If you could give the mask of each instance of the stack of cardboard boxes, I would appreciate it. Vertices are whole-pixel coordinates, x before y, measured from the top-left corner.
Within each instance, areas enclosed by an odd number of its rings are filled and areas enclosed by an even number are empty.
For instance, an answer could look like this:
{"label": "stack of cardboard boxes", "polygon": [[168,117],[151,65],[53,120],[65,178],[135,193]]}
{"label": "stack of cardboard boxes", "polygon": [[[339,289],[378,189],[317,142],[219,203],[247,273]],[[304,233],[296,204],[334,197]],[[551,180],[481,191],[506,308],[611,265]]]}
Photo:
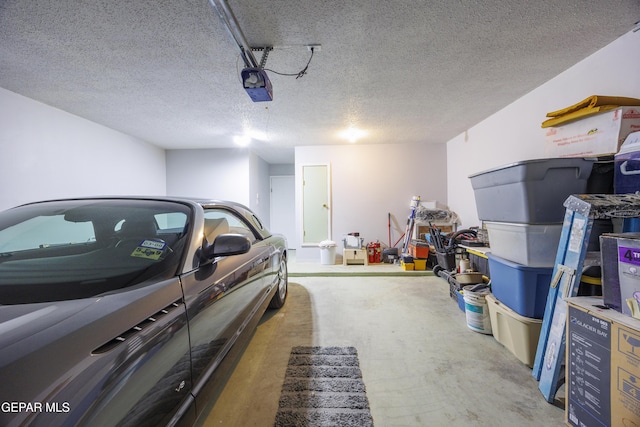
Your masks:
{"label": "stack of cardboard boxes", "polygon": [[[601,234],[600,241],[603,297],[575,297],[567,299],[566,345],[566,424],[577,427],[614,426],[618,427],[640,426],[640,233]],[[619,194],[634,193],[640,190],[640,107],[630,104],[587,117],[545,129],[547,155],[562,157],[614,156],[614,191]],[[626,220],[623,229],[638,230],[639,221]],[[633,216],[633,212],[626,212],[624,216]],[[640,206],[629,206],[632,211]]]}

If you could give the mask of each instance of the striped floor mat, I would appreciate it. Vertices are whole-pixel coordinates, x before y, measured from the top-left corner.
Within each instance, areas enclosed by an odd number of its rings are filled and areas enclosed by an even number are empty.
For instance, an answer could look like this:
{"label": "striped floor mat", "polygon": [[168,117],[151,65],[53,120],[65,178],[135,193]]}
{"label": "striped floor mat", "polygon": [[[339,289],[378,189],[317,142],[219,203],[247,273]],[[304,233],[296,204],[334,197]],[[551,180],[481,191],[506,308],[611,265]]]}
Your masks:
{"label": "striped floor mat", "polygon": [[291,352],[279,403],[279,407],[275,422],[275,427],[304,426],[374,426],[358,361],[357,350],[353,347],[294,347]]}

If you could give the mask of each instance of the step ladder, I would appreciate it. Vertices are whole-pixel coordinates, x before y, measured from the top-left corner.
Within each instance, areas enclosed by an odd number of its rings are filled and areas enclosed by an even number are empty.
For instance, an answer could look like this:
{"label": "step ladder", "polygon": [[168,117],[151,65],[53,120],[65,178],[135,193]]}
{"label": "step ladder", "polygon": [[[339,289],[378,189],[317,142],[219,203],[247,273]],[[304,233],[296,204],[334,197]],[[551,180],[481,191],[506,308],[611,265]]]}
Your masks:
{"label": "step ladder", "polygon": [[564,382],[564,374],[567,306],[565,298],[576,296],[583,270],[591,265],[600,265],[600,253],[587,251],[594,220],[599,219],[624,218],[640,218],[640,194],[603,195],[591,194],[592,195],[572,195],[564,203],[566,210],[552,277],[551,281],[532,374],[535,379],[539,381],[539,389],[548,402],[553,403],[558,389]]}

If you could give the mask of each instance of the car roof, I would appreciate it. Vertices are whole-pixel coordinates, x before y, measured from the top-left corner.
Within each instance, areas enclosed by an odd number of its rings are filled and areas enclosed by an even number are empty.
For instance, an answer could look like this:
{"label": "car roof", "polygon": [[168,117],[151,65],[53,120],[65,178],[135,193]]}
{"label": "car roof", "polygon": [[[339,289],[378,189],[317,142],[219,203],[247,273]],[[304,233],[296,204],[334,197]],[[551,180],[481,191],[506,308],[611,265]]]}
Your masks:
{"label": "car roof", "polygon": [[264,226],[261,221],[251,209],[240,203],[226,200],[210,199],[195,197],[171,196],[144,196],[128,195],[124,196],[120,195],[115,196],[106,195],[102,196],[76,197],[45,200],[30,202],[20,206],[25,206],[43,203],[67,201],[106,200],[128,200],[151,201],[173,202],[185,204],[193,206],[198,205],[204,209],[220,207],[233,210],[238,214],[244,217],[250,224],[254,231],[258,233],[261,239],[268,238],[271,234]]}
{"label": "car roof", "polygon": [[25,203],[19,206],[33,205],[34,204],[65,201],[101,200],[130,200],[153,201],[180,202],[179,203],[197,204],[203,207],[209,207],[222,206],[231,207],[241,211],[252,212],[249,208],[242,204],[236,202],[224,200],[200,198],[196,197],[170,196],[156,196],[116,195],[103,195],[101,196],[73,197],[41,200]]}

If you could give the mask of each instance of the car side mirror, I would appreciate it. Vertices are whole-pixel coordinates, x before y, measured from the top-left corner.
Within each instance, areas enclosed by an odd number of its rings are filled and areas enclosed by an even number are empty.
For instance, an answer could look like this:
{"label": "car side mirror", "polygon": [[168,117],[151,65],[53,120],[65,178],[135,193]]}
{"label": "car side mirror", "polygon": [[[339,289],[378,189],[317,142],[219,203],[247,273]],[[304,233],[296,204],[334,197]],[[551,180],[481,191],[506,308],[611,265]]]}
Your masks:
{"label": "car side mirror", "polygon": [[202,260],[205,262],[211,261],[216,257],[237,255],[249,252],[251,245],[251,241],[246,236],[239,234],[221,234],[215,238],[213,244],[206,246],[202,251]]}

